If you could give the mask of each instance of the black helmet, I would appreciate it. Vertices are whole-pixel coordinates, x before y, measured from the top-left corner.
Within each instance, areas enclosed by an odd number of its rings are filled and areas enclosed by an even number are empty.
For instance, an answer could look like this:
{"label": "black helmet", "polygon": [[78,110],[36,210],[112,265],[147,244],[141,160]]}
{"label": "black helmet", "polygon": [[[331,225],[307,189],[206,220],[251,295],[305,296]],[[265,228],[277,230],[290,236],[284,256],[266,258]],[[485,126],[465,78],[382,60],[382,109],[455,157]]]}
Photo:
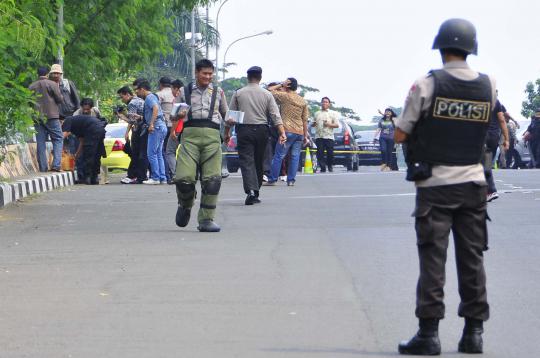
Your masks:
{"label": "black helmet", "polygon": [[469,21],[462,19],[448,19],[440,27],[439,31],[434,41],[432,49],[458,49],[470,54],[477,54],[478,45],[476,37],[476,31],[474,25]]}

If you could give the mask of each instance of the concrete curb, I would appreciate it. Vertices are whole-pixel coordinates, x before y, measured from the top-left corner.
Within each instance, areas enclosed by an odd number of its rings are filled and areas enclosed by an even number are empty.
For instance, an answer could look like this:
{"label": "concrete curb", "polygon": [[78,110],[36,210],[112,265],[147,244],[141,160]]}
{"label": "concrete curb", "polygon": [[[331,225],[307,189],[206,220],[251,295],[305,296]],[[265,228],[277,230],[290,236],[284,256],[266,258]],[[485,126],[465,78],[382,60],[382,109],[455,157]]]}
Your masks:
{"label": "concrete curb", "polygon": [[60,173],[48,173],[32,178],[30,178],[9,183],[0,182],[0,208],[30,195],[57,189],[61,187],[72,186],[74,185],[74,172],[62,172]]}

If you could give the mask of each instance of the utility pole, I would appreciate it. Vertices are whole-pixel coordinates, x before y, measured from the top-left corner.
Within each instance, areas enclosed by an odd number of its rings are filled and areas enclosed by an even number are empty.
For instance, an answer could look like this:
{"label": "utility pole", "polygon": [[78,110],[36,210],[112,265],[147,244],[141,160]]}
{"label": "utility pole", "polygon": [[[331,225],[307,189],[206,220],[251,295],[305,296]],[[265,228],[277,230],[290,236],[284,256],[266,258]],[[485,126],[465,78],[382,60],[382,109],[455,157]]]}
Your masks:
{"label": "utility pole", "polygon": [[205,28],[206,34],[206,47],[205,58],[208,59],[209,59],[209,30],[208,32],[209,26],[209,6],[207,3],[206,8],[206,30]]}
{"label": "utility pole", "polygon": [[57,36],[62,37],[62,39],[60,42],[60,47],[58,48],[57,59],[59,64],[63,67],[63,51],[64,41],[63,37],[64,31],[64,3],[65,2],[61,1],[58,8],[57,15]]}
{"label": "utility pole", "polygon": [[196,63],[195,54],[196,41],[195,36],[195,8],[193,8],[191,14],[191,52],[192,82],[195,83],[195,61]]}

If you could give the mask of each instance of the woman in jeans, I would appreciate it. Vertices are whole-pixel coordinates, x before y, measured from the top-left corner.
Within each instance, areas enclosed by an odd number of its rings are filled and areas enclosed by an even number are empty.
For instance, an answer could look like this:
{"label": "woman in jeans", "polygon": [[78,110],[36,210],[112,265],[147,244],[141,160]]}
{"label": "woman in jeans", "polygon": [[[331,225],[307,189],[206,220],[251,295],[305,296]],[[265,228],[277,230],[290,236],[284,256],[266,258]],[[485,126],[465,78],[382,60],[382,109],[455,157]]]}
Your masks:
{"label": "woman in jeans", "polygon": [[381,171],[390,171],[392,166],[392,155],[394,147],[394,119],[396,116],[395,112],[390,108],[386,108],[384,113],[378,124],[378,128],[376,133],[375,138],[379,138],[379,142],[381,151],[382,159]]}

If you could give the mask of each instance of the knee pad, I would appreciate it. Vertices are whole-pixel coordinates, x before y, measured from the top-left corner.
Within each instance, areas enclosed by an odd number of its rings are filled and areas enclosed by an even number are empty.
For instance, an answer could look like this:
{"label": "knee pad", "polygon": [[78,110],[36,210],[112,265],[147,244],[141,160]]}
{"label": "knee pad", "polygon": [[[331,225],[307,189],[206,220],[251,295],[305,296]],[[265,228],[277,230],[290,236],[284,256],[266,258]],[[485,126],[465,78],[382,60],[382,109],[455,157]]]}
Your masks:
{"label": "knee pad", "polygon": [[217,195],[219,192],[221,186],[221,182],[222,180],[221,176],[214,176],[205,181],[202,181],[202,193],[204,194],[213,195]]}
{"label": "knee pad", "polygon": [[181,182],[177,182],[176,185],[178,189],[179,192],[183,194],[190,194],[195,192],[195,184],[193,183],[188,182],[184,181],[179,181]]}

